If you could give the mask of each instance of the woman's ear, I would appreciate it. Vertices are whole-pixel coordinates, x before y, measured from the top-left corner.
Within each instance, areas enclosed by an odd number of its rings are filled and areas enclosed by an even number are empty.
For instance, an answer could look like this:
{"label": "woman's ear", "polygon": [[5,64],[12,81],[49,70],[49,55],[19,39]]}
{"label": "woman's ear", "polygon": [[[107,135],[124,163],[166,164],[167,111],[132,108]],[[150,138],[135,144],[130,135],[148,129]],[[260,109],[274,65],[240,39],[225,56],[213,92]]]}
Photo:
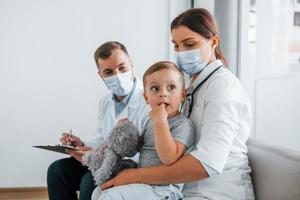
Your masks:
{"label": "woman's ear", "polygon": [[212,44],[212,46],[213,52],[218,45],[219,45],[219,41],[220,41],[219,35],[215,34],[217,35],[212,36],[211,40]]}

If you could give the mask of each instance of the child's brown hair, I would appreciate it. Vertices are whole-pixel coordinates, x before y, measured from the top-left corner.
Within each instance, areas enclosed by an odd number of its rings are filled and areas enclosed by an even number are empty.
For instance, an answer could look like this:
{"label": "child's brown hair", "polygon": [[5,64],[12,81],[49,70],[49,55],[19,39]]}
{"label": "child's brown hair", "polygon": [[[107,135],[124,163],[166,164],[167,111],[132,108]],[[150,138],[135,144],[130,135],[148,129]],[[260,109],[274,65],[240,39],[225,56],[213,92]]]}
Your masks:
{"label": "child's brown hair", "polygon": [[151,65],[146,71],[143,76],[143,81],[144,89],[146,86],[146,80],[147,76],[148,76],[154,73],[155,72],[165,69],[168,69],[173,70],[179,73],[180,74],[180,78],[184,89],[185,87],[184,75],[183,73],[178,67],[175,63],[168,61],[160,61]]}

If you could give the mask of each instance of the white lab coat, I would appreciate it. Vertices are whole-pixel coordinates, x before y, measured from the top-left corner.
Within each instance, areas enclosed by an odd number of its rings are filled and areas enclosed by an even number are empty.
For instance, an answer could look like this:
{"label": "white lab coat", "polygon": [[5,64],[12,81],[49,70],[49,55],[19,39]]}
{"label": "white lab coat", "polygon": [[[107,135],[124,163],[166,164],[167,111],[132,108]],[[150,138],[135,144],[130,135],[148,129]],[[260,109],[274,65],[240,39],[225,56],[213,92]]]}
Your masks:
{"label": "white lab coat", "polygon": [[149,105],[145,103],[143,96],[143,87],[141,81],[136,78],[136,84],[133,92],[127,104],[121,113],[117,115],[116,112],[116,105],[113,99],[113,94],[111,93],[100,99],[99,104],[99,108],[97,122],[97,131],[95,136],[91,140],[83,142],[87,145],[95,148],[107,138],[111,130],[118,120],[125,117],[134,123],[139,131],[141,133],[148,119],[149,119],[148,114],[150,110]]}
{"label": "white lab coat", "polygon": [[[252,117],[249,99],[240,82],[230,71],[223,67],[215,72],[202,86],[194,95],[194,104],[190,118],[194,123],[196,130],[196,138],[194,147],[190,154],[215,172],[209,177],[205,179],[185,184],[183,192],[185,196],[184,200],[200,199],[223,200],[253,200],[254,196],[250,173],[251,169],[248,164],[247,149],[246,142],[249,136],[252,122]],[[219,59],[208,65],[192,84],[193,89],[214,70],[222,64]]]}

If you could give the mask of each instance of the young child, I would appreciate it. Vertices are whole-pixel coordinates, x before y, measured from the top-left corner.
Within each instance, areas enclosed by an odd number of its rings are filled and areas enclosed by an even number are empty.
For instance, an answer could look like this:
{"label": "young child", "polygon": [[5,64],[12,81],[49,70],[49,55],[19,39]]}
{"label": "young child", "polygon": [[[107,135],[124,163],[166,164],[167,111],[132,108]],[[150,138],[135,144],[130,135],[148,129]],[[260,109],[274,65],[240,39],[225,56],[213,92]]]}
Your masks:
{"label": "young child", "polygon": [[[154,64],[148,68],[143,77],[144,91],[144,95],[145,101],[149,104],[152,109],[149,113],[150,118],[142,134],[143,145],[140,150],[140,157],[138,167],[146,167],[164,164],[165,165],[170,165],[178,160],[193,144],[195,131],[191,121],[179,112],[180,105],[185,98],[185,90],[183,74],[174,63],[166,61],[162,61]],[[131,200],[138,199],[178,199],[182,198],[181,192],[183,184],[158,185],[136,184],[129,184],[112,188],[104,191],[100,191],[99,186],[95,189],[92,196],[92,200],[104,200],[111,199],[115,200],[122,199]]]}

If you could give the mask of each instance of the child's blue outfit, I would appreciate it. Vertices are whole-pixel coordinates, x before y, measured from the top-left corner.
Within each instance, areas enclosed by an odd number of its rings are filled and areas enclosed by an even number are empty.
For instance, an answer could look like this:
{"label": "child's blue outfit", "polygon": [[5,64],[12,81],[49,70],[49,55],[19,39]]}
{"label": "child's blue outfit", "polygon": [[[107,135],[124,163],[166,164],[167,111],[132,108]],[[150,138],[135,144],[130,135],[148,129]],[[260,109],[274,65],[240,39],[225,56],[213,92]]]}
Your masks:
{"label": "child's blue outfit", "polygon": [[[92,200],[137,200],[144,199],[142,200],[151,199],[164,199],[175,200],[179,199],[183,197],[181,192],[184,184],[155,185],[139,184],[130,184],[112,188],[101,192],[99,186],[95,189],[92,196]],[[161,165],[162,163],[160,160],[155,148],[154,129],[153,123],[150,119],[147,123],[142,135],[144,143],[140,151],[140,157],[138,167],[148,167],[152,166]],[[175,140],[182,143],[189,149],[192,145],[194,141],[195,131],[192,122],[182,114],[173,117],[168,119],[168,123],[170,128],[170,132]]]}

